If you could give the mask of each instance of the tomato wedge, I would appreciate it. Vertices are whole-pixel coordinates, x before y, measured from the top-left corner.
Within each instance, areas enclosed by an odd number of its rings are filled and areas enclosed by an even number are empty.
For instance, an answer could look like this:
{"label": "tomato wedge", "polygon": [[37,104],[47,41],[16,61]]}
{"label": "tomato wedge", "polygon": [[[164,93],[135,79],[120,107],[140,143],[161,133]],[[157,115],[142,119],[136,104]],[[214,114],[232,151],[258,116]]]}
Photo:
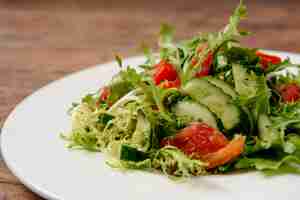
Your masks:
{"label": "tomato wedge", "polygon": [[199,159],[204,161],[208,163],[207,169],[211,169],[216,167],[227,163],[231,161],[237,157],[243,152],[245,141],[245,136],[237,135],[234,139],[229,142],[227,138],[220,132],[204,123],[195,122],[183,129],[177,134],[173,137],[169,138],[166,138],[161,141],[161,146],[172,145],[170,146],[175,146],[180,149],[186,154],[190,156],[195,159]]}
{"label": "tomato wedge", "polygon": [[190,155],[195,158],[200,158],[205,155],[209,153],[215,152],[220,149],[226,146],[228,142],[227,138],[220,132],[204,123],[195,122],[183,129],[177,134],[174,137],[162,139],[161,146],[171,145],[176,147],[182,150],[185,154]]}
{"label": "tomato wedge", "polygon": [[267,69],[270,63],[273,64],[278,64],[282,62],[281,58],[277,56],[271,55],[266,54],[259,51],[257,51],[256,54],[260,59],[260,61],[259,61],[265,71]]}
{"label": "tomato wedge", "polygon": [[163,88],[171,88],[176,87],[176,88],[180,87],[180,83],[181,83],[177,72],[173,66],[173,65],[163,60],[161,60],[155,67],[154,71],[153,78],[155,84],[160,86]]}
{"label": "tomato wedge", "polygon": [[278,87],[278,90],[282,98],[285,103],[295,102],[299,100],[300,100],[300,86],[295,83],[291,83],[289,84],[284,84]]}
{"label": "tomato wedge", "polygon": [[224,147],[217,151],[213,153],[210,153],[202,157],[202,160],[206,161],[208,164],[208,169],[211,169],[221,165],[225,164],[239,156],[243,151],[244,150],[245,138],[246,140],[245,136],[239,135],[237,135],[231,142]]}
{"label": "tomato wedge", "polygon": [[153,79],[156,85],[158,85],[162,82],[166,80],[169,81],[174,81],[179,78],[178,77],[177,71],[175,69],[172,64],[171,64],[166,61],[162,60],[156,65],[155,66],[153,77]]}

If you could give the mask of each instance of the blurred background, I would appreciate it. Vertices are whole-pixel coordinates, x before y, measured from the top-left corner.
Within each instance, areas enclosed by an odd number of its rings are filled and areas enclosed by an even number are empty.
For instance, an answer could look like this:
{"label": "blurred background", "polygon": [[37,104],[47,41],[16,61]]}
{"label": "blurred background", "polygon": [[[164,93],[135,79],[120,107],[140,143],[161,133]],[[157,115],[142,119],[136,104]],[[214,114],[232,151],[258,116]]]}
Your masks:
{"label": "blurred background", "polygon": [[[175,25],[177,32],[176,39],[183,39],[200,32],[215,31],[220,29],[227,23],[228,18],[239,1],[235,0],[164,0],[123,0],[34,0],[0,0],[0,127],[8,114],[19,101],[37,89],[51,81],[60,78],[69,73],[101,63],[112,60],[116,52],[125,57],[140,54],[138,50],[139,44],[145,42],[155,48],[160,23],[165,22]],[[247,46],[296,52],[300,52],[300,16],[299,12],[300,0],[245,0],[249,14],[248,19],[242,23],[241,27],[255,33],[243,42]],[[1,188],[17,199],[33,199],[33,195],[21,186],[0,184]],[[2,173],[6,175],[8,173],[0,163],[0,176],[2,167]]]}

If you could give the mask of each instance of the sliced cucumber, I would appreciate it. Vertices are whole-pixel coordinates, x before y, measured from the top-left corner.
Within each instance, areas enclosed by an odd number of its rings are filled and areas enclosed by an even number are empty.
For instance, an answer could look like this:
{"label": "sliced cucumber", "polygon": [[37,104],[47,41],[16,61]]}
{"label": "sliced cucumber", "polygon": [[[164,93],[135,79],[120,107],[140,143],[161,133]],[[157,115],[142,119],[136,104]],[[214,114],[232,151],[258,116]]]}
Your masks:
{"label": "sliced cucumber", "polygon": [[131,140],[130,144],[131,143],[137,146],[139,150],[143,151],[147,151],[150,148],[151,144],[151,125],[142,112],[138,112],[136,128],[132,136]]}
{"label": "sliced cucumber", "polygon": [[186,116],[192,118],[192,120],[198,121],[202,121],[207,124],[215,128],[217,128],[217,122],[215,117],[213,113],[211,113],[207,107],[198,103],[191,101],[179,101],[173,108],[173,109],[176,115],[182,117]]}
{"label": "sliced cucumber", "polygon": [[230,96],[234,99],[237,97],[237,93],[235,91],[229,84],[224,81],[211,76],[207,76],[209,77],[205,77],[206,80],[217,87],[222,89],[224,92],[225,93]]}
{"label": "sliced cucumber", "polygon": [[120,151],[120,160],[128,161],[132,161],[137,162],[142,161],[148,158],[148,155],[145,153],[141,151],[140,151],[136,148],[126,144],[122,144]]}
{"label": "sliced cucumber", "polygon": [[232,98],[219,88],[210,83],[204,79],[194,79],[189,82],[183,87],[183,91],[189,95],[198,102],[206,106],[221,120],[223,125],[225,129],[229,130],[237,126],[240,122],[240,109],[232,103]]}

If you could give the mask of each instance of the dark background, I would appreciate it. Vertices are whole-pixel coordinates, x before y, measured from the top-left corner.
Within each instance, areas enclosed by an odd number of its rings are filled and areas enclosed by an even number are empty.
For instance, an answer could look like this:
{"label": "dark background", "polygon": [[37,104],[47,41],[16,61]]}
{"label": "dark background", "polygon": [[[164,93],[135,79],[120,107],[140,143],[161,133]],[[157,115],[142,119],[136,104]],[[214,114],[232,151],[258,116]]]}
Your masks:
{"label": "dark background", "polygon": [[[239,0],[229,0],[223,1],[211,0],[207,1],[201,0],[152,0],[145,1],[137,0],[131,1],[125,0],[121,1],[87,0],[0,0],[0,127],[8,114],[18,102],[35,90],[53,80],[60,78],[69,73],[101,63],[112,60],[116,51],[124,57],[138,54],[138,45],[144,41],[155,48],[156,38],[160,23],[167,22],[176,26],[178,39],[183,39],[199,32],[215,31],[221,29],[227,22],[229,16]],[[300,0],[245,0],[249,13],[248,20],[242,23],[242,27],[256,33],[244,41],[245,45],[256,47],[296,52],[300,50]],[[4,164],[0,162],[0,192],[4,192],[8,195],[8,199],[39,199],[20,184],[18,180],[9,173]]]}

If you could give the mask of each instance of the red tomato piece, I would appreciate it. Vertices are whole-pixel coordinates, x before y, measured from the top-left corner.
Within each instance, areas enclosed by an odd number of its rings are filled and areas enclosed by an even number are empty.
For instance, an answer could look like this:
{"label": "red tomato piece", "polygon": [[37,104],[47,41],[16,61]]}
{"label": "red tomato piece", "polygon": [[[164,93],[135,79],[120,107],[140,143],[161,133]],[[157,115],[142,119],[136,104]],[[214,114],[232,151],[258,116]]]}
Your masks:
{"label": "red tomato piece", "polygon": [[[209,52],[207,56],[203,62],[202,61],[201,67],[202,67],[200,71],[196,73],[196,77],[201,77],[208,76],[210,74],[212,63],[213,65],[213,53],[211,52]],[[207,44],[205,44],[201,46],[197,51],[199,53],[203,50],[208,47]],[[191,62],[194,67],[197,63],[199,61],[195,58],[193,58]]]}
{"label": "red tomato piece", "polygon": [[259,51],[257,51],[256,54],[260,59],[260,63],[265,71],[268,67],[270,63],[273,64],[278,64],[282,62],[281,58],[277,56],[271,55],[266,54]]}
{"label": "red tomato piece", "polygon": [[154,81],[156,85],[158,85],[162,82],[166,80],[169,81],[174,81],[179,78],[177,72],[173,66],[173,65],[163,60],[159,62],[155,67],[153,78]]}
{"label": "red tomato piece", "polygon": [[213,65],[213,54],[210,52],[207,56],[205,60],[203,61],[201,70],[200,71],[196,73],[196,77],[201,77],[208,76],[210,74],[212,63]]}
{"label": "red tomato piece", "polygon": [[111,93],[109,88],[107,87],[103,87],[100,91],[100,100],[102,101],[106,101],[110,95]]}
{"label": "red tomato piece", "polygon": [[236,158],[243,152],[245,143],[245,136],[238,135],[232,140],[231,140],[229,144],[215,152],[207,154],[202,157],[202,160],[206,161],[208,164],[208,169],[211,169],[216,167],[227,163],[231,161]]}
{"label": "red tomato piece", "polygon": [[284,102],[288,103],[290,102],[294,102],[300,100],[300,86],[295,83],[291,83],[289,84],[285,84],[278,87],[279,92]]}
{"label": "red tomato piece", "polygon": [[174,137],[162,139],[161,146],[171,145],[175,146],[180,149],[186,154],[198,159],[207,154],[215,152],[224,147],[228,144],[227,138],[220,132],[204,123],[194,122],[189,126],[183,129],[177,134]]}
{"label": "red tomato piece", "polygon": [[179,88],[181,83],[178,77],[176,80],[172,81],[166,80],[160,83],[159,86],[163,88]]}

